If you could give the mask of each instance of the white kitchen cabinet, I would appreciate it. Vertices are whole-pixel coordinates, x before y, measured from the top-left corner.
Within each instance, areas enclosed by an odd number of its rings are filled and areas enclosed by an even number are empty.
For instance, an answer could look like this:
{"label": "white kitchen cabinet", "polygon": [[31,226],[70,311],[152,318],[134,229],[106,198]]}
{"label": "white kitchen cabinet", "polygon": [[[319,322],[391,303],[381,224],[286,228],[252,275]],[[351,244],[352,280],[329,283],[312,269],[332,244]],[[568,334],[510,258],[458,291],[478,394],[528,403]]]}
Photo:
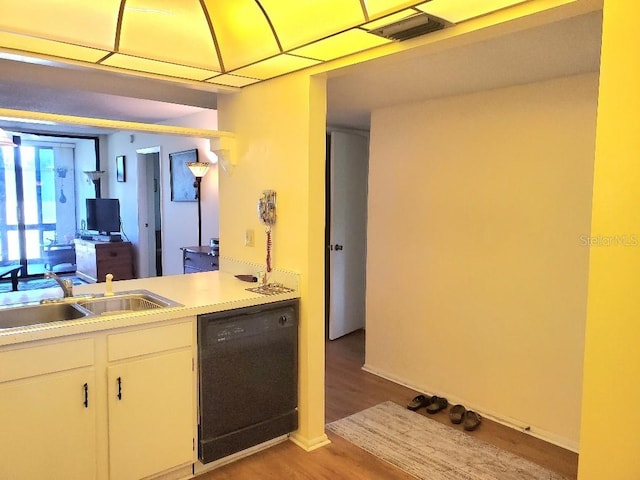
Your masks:
{"label": "white kitchen cabinet", "polygon": [[113,335],[109,336],[109,365],[107,369],[109,430],[109,467],[111,480],[138,480],[179,466],[194,463],[194,423],[193,326],[190,322]]}
{"label": "white kitchen cabinet", "polygon": [[195,459],[194,445],[196,428],[195,399],[196,385],[194,367],[194,318],[180,318],[159,325],[123,328],[74,337],[28,343],[20,347],[2,347],[0,354],[0,480],[48,479],[117,480],[151,478],[186,478]]}
{"label": "white kitchen cabinet", "polygon": [[2,457],[0,464],[0,478],[9,480],[28,479],[95,479],[97,474],[95,379],[93,344],[92,340],[80,340],[0,352],[0,450]]}

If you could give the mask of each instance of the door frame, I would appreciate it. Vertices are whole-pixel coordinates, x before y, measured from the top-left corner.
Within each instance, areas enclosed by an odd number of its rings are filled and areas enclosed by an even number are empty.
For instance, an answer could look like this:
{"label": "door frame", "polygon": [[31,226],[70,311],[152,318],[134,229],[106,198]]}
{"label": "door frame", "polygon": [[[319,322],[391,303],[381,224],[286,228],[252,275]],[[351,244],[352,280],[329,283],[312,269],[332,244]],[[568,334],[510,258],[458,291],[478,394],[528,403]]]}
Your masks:
{"label": "door frame", "polygon": [[[159,178],[157,184],[160,193],[159,212],[161,226],[160,235],[160,244],[163,245],[164,230],[162,226],[164,222],[162,180],[163,176],[162,159],[162,146],[136,149],[138,168],[138,198],[139,202],[138,209],[138,242],[139,254],[138,265],[139,277],[143,278],[157,275],[156,260],[155,213],[155,202],[153,198],[153,175],[149,176],[148,171],[153,172],[153,168],[150,164],[150,155],[157,154],[158,172]],[[153,236],[149,233],[153,230]]]}

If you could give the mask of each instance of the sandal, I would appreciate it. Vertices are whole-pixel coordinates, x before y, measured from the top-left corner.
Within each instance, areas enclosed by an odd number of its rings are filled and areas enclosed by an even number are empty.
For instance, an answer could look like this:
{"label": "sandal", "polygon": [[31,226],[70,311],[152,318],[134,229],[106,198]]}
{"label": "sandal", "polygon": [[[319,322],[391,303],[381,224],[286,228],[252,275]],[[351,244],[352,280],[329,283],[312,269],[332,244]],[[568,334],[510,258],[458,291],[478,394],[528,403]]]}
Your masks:
{"label": "sandal", "polygon": [[430,403],[426,407],[427,413],[434,414],[448,407],[448,402],[446,398],[435,396],[433,396]]}
{"label": "sandal", "polygon": [[468,431],[472,431],[476,429],[480,425],[481,421],[480,415],[473,411],[467,411],[464,415],[464,429]]}
{"label": "sandal", "polygon": [[463,405],[457,404],[450,409],[449,414],[450,419],[453,424],[461,424],[465,415],[466,409]]}
{"label": "sandal", "polygon": [[413,398],[413,400],[407,405],[407,409],[414,411],[418,410],[418,409],[428,405],[431,401],[431,397],[426,395],[420,394]]}

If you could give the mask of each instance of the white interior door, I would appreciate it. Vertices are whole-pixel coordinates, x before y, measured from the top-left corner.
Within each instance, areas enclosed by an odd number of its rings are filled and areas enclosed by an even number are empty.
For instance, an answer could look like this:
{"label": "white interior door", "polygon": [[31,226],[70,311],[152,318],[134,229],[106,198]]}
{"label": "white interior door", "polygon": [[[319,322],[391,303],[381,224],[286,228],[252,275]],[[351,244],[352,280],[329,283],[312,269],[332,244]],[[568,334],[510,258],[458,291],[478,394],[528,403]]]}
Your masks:
{"label": "white interior door", "polygon": [[155,180],[155,166],[159,161],[159,146],[137,150],[138,176],[138,224],[138,243],[137,278],[144,278],[158,276],[156,261],[156,215],[155,190],[159,188],[159,184]]}
{"label": "white interior door", "polygon": [[332,132],[330,143],[330,170],[331,174],[330,199],[330,212],[329,297],[329,339],[333,340],[365,326],[366,236],[367,216],[368,158],[368,137],[359,134],[340,132]]}

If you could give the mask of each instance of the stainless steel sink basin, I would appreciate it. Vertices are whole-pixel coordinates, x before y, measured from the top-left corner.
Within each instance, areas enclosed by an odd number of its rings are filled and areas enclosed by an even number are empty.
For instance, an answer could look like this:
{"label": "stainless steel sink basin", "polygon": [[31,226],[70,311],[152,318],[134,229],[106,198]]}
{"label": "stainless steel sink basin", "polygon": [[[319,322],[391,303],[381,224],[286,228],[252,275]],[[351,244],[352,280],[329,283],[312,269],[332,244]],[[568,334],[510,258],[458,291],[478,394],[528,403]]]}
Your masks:
{"label": "stainless steel sink basin", "polygon": [[0,308],[0,329],[14,328],[59,321],[64,321],[101,316],[123,314],[145,310],[158,309],[175,306],[181,306],[181,304],[146,290],[132,290],[134,291],[119,292],[111,296],[84,296],[45,300],[39,304],[32,304]]}
{"label": "stainless steel sink basin", "polygon": [[78,319],[88,316],[89,312],[85,311],[76,305],[68,303],[53,303],[44,305],[29,305],[3,309],[0,310],[0,329],[12,328],[52,322]]}
{"label": "stainless steel sink basin", "polygon": [[138,290],[134,291],[122,292],[109,296],[99,297],[78,301],[79,305],[95,315],[111,315],[163,308],[174,306],[180,306],[180,304],[168,299],[145,290]]}

